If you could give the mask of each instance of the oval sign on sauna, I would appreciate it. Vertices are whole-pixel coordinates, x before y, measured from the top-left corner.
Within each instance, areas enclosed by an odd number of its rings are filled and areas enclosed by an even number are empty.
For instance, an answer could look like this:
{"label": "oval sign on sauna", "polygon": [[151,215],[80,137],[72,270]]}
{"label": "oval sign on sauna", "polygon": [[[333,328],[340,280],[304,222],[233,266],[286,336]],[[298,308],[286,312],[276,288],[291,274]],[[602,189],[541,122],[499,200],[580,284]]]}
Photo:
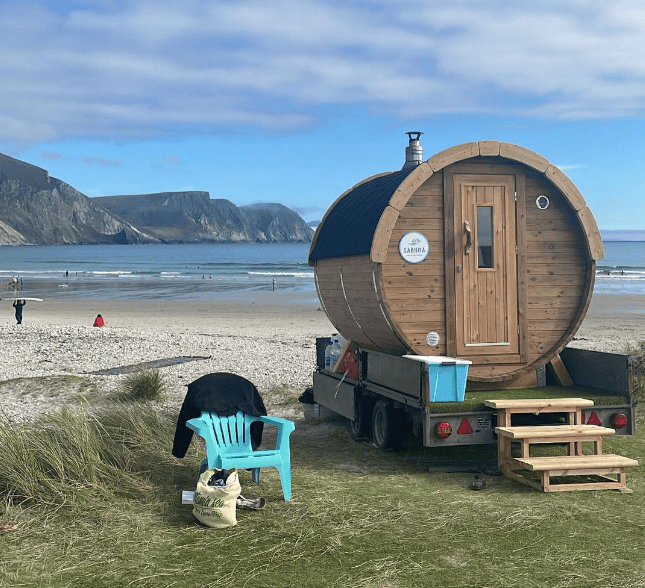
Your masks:
{"label": "oval sign on sauna", "polygon": [[402,237],[399,243],[399,253],[404,260],[409,263],[419,263],[425,260],[429,253],[430,247],[427,238],[422,234],[418,232],[409,232]]}

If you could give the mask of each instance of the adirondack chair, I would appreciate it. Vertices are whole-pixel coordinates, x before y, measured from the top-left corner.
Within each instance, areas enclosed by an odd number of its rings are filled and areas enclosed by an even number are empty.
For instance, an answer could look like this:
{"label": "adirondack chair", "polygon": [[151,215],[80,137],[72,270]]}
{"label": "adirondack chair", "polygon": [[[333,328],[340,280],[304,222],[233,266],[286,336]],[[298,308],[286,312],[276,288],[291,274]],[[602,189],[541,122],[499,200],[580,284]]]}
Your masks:
{"label": "adirondack chair", "polygon": [[[289,436],[295,428],[295,423],[278,417],[266,416],[256,417],[240,412],[228,417],[221,417],[214,413],[202,412],[200,417],[188,420],[186,425],[205,440],[207,453],[206,459],[208,468],[228,469],[232,468],[245,469],[252,469],[253,481],[260,481],[260,467],[274,467],[278,470],[285,501],[291,499],[291,473]],[[275,449],[253,451],[251,445],[250,426],[255,420],[279,428]]]}

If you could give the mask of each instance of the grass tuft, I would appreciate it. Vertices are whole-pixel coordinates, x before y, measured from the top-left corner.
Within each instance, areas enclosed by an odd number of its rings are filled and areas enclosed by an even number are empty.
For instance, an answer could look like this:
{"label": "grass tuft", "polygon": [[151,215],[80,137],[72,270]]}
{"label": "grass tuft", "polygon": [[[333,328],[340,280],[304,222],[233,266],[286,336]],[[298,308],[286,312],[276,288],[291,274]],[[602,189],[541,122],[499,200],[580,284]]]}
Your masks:
{"label": "grass tuft", "polygon": [[129,375],[123,381],[119,398],[124,401],[133,401],[142,402],[161,399],[164,395],[165,391],[165,385],[161,371],[154,369],[144,369]]}
{"label": "grass tuft", "polygon": [[641,341],[634,345],[631,344],[627,346],[625,353],[630,356],[634,374],[634,396],[640,400],[645,400],[645,341]]}
{"label": "grass tuft", "polygon": [[27,502],[59,505],[89,490],[102,495],[134,491],[143,484],[135,474],[142,468],[142,455],[146,462],[151,452],[160,454],[159,436],[162,430],[166,441],[170,426],[169,418],[143,405],[128,406],[116,404],[102,409],[100,413],[94,414],[85,410],[74,411],[67,409],[41,416],[32,423],[18,423],[7,421],[0,423],[0,485],[0,494],[7,503]]}

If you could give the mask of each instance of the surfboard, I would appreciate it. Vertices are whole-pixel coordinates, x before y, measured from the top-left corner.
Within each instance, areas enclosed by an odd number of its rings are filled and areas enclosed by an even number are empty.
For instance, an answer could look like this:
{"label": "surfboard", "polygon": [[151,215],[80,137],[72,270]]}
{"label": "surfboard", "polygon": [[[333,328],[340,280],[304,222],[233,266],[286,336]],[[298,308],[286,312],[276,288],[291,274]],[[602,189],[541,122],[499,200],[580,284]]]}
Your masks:
{"label": "surfboard", "polygon": [[38,301],[42,303],[43,299],[30,297],[26,297],[6,298],[1,298],[0,296],[0,301],[2,301],[13,302],[17,300],[32,301]]}

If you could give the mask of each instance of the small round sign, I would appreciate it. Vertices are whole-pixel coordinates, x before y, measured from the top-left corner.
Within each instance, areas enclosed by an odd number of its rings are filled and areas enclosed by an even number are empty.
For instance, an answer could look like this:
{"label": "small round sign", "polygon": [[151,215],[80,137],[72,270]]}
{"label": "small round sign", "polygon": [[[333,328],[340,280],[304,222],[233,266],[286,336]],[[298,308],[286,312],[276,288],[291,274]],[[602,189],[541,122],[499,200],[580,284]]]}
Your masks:
{"label": "small round sign", "polygon": [[422,234],[418,232],[409,232],[402,237],[399,243],[399,253],[404,260],[409,263],[419,263],[425,260],[429,253],[430,247],[427,238]]}
{"label": "small round sign", "polygon": [[440,335],[435,331],[430,331],[426,336],[426,342],[428,346],[433,347],[437,346],[439,344],[440,340]]}

